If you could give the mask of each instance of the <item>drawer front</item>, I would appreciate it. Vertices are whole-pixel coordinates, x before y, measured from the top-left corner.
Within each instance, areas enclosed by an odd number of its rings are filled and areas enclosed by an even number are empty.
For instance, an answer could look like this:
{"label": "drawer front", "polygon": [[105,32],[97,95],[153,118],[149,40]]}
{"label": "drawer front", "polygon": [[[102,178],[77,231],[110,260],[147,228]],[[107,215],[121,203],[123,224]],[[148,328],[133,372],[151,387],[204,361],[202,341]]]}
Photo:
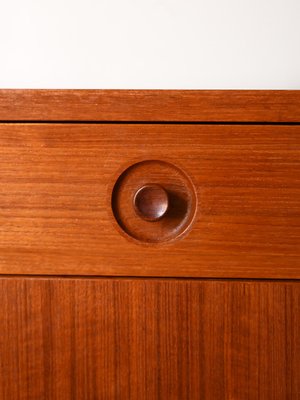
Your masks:
{"label": "drawer front", "polygon": [[19,124],[0,124],[0,274],[107,275],[264,278],[300,278],[300,127],[279,125],[139,124],[123,124],[45,123]]}
{"label": "drawer front", "polygon": [[299,360],[300,356],[300,282],[255,282],[187,280],[133,279],[120,278],[108,279],[90,279],[0,278],[0,324],[1,328],[0,345],[0,398],[14,400],[36,400],[45,399],[68,400],[84,399],[127,400],[149,400],[182,399],[186,400],[257,399],[269,400],[298,399],[300,388]]}

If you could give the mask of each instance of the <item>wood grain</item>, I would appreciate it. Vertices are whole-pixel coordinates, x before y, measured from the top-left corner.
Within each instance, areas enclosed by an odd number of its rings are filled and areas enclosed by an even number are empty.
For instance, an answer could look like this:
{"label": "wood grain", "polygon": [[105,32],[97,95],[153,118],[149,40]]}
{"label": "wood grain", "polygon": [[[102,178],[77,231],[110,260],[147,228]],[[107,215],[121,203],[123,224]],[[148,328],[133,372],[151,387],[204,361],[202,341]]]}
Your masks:
{"label": "wood grain", "polygon": [[300,122],[300,91],[261,90],[236,90],[214,91],[184,90],[5,90],[1,89],[0,94],[0,121],[20,121],[25,120],[46,121],[158,121],[221,122],[219,121],[236,122]]}
{"label": "wood grain", "polygon": [[[101,275],[266,278],[300,278],[300,126],[257,126],[105,124],[1,124],[0,132],[0,274]],[[140,159],[157,159],[166,160],[180,167],[192,179],[198,194],[198,209],[195,221],[188,235],[179,240],[161,245],[146,245],[130,240],[122,233],[114,219],[110,205],[112,187],[123,169]]]}
{"label": "wood grain", "polygon": [[40,279],[0,278],[0,285],[0,398],[4,400],[74,400],[78,399],[93,400],[166,400],[208,400],[255,399],[268,400],[299,399],[300,390],[300,282],[257,282],[103,279]]}

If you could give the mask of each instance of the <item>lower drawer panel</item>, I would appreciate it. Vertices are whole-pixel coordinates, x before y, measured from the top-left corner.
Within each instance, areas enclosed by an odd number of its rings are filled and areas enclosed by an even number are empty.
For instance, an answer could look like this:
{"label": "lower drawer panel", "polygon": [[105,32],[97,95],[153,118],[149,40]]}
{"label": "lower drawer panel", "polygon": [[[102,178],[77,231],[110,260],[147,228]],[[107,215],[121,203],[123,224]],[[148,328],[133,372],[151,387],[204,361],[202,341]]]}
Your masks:
{"label": "lower drawer panel", "polygon": [[300,282],[184,280],[171,279],[83,278],[17,278],[1,277],[0,282],[0,399],[27,400],[54,399],[59,400],[90,399],[117,400],[168,399],[221,399],[298,399],[300,391]]}

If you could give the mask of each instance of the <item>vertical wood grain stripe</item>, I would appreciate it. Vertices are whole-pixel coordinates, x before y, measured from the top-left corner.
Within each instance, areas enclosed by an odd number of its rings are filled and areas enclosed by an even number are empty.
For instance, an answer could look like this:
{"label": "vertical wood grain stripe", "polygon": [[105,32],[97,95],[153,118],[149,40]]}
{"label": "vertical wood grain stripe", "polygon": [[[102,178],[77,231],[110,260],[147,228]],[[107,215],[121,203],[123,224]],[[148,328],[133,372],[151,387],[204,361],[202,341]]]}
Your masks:
{"label": "vertical wood grain stripe", "polygon": [[97,279],[43,279],[1,278],[0,283],[0,355],[0,398],[12,400],[74,400],[78,399],[93,400],[144,400],[187,399],[191,400],[254,399],[269,400],[298,399],[300,391],[300,282],[263,282],[163,280]]}

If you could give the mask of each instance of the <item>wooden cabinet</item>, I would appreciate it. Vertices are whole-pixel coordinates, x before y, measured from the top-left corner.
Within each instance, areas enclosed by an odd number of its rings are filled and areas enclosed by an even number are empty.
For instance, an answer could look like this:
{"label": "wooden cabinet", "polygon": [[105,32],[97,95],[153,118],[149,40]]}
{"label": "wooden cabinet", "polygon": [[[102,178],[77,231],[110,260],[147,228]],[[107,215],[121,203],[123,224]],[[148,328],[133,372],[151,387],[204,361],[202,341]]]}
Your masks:
{"label": "wooden cabinet", "polygon": [[194,399],[276,399],[300,399],[300,92],[294,91],[4,91],[0,92],[0,324],[0,400],[71,399],[132,400],[152,399],[177,400]]}

